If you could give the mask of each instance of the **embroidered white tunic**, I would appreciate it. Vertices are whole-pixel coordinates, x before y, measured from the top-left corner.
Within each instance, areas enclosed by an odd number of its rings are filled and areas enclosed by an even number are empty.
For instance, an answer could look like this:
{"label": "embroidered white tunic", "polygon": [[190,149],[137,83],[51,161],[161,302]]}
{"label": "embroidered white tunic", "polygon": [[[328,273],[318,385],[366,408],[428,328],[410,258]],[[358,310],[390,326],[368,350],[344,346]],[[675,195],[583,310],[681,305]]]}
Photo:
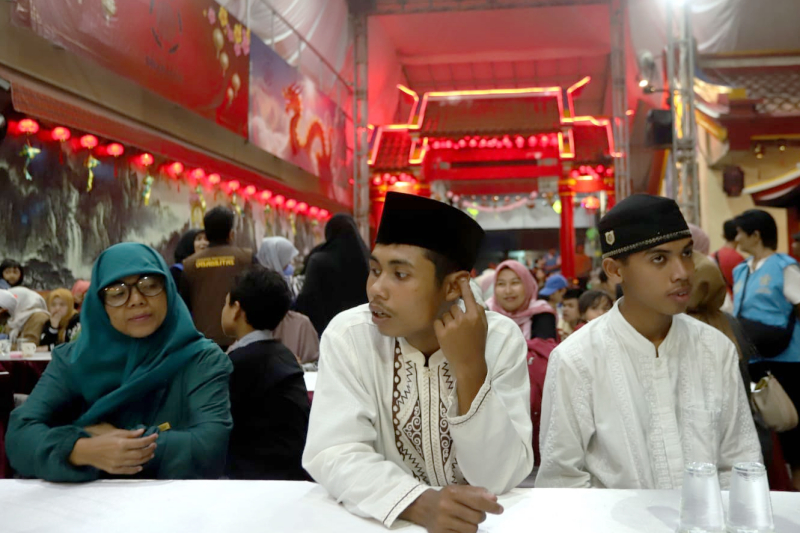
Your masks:
{"label": "embroidered white tunic", "polygon": [[373,323],[367,304],[339,314],[328,326],[321,340],[319,370],[303,461],[304,468],[352,513],[374,518],[390,526],[402,512],[428,488],[467,483],[500,494],[513,488],[530,473],[533,465],[530,389],[526,363],[527,345],[516,323],[499,314],[487,311],[488,327],[485,356],[488,370],[486,379],[467,413],[459,413],[455,378],[441,350],[431,355],[426,367],[424,355],[404,341],[381,335]]}
{"label": "embroidered white tunic", "polygon": [[602,487],[620,489],[670,489],[680,487],[685,463],[696,461],[716,463],[722,486],[728,486],[732,464],[742,461],[761,461],[761,451],[739,370],[736,347],[721,332],[686,315],[675,316],[669,332],[658,350],[625,320],[617,304],[609,313],[589,323],[556,348],[551,355],[544,389],[540,439],[541,465],[536,478],[536,487]]}

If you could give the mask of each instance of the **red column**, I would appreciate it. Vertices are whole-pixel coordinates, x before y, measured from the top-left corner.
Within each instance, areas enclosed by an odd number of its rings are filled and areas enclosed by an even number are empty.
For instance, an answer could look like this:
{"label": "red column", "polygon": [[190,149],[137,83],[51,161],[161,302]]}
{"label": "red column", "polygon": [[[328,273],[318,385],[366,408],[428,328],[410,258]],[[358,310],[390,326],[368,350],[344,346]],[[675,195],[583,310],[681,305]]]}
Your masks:
{"label": "red column", "polygon": [[561,248],[562,274],[570,281],[575,275],[575,246],[576,242],[575,237],[574,214],[574,192],[569,192],[565,191],[559,193],[562,207],[561,214],[560,241]]}

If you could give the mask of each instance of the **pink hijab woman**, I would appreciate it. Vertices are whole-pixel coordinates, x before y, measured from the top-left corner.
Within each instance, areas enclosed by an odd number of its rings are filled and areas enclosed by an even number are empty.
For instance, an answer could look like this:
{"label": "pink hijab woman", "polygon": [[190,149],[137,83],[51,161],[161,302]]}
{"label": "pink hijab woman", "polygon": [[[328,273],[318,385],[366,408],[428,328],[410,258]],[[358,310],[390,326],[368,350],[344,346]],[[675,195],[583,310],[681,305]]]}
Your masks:
{"label": "pink hijab woman", "polygon": [[[539,432],[543,389],[549,356],[557,343],[555,310],[544,300],[537,300],[538,286],[529,270],[517,261],[509,260],[500,264],[496,269],[494,291],[494,296],[488,300],[487,304],[491,310],[509,317],[519,325],[527,342],[528,350],[527,360],[531,390],[531,416],[533,428],[532,443],[534,449],[535,465],[539,464],[540,457],[539,448]],[[532,327],[535,316],[538,325]],[[545,336],[541,335],[542,331],[548,332]]]}
{"label": "pink hijab woman", "polygon": [[531,340],[531,326],[534,316],[544,313],[555,314],[552,308],[545,301],[537,299],[538,293],[538,286],[529,270],[519,262],[512,260],[507,260],[500,264],[495,271],[494,282],[494,296],[487,301],[490,310],[500,313],[512,319],[519,325],[526,340]]}

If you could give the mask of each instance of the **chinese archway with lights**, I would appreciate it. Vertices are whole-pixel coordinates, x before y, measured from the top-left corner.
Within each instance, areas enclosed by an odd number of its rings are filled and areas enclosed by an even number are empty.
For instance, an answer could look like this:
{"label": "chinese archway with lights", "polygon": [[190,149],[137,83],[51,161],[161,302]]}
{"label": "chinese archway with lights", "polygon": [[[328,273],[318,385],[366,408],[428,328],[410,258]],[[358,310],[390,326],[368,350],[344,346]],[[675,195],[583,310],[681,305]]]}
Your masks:
{"label": "chinese archway with lights", "polygon": [[[557,179],[561,221],[560,232],[562,271],[566,277],[575,275],[575,237],[574,214],[576,194],[591,194],[577,204],[591,213],[614,205],[614,176],[613,159],[616,155],[610,119],[590,116],[575,116],[573,99],[590,80],[588,76],[569,87],[554,87],[476,91],[428,92],[421,97],[406,87],[398,87],[411,108],[407,123],[383,125],[373,128],[370,158],[372,214],[375,228],[379,222],[386,193],[391,190],[429,196],[432,184],[438,181],[446,182],[453,193],[449,199],[480,195],[513,195],[536,198],[541,178]],[[521,206],[528,200],[517,200]]]}

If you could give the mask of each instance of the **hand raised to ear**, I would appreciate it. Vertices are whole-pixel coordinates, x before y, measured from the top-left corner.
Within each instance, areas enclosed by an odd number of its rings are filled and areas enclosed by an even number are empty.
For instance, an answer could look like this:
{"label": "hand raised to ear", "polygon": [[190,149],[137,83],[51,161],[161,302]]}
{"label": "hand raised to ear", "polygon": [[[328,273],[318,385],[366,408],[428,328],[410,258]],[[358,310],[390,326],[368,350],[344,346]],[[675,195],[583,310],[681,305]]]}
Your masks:
{"label": "hand raised to ear", "polygon": [[461,293],[461,297],[464,301],[465,311],[462,311],[458,304],[454,305],[432,324],[441,349],[446,359],[457,372],[468,369],[472,367],[478,370],[482,369],[485,377],[486,362],[484,354],[486,350],[486,334],[488,330],[488,323],[486,319],[486,312],[475,300],[466,278],[460,278],[458,282]]}

